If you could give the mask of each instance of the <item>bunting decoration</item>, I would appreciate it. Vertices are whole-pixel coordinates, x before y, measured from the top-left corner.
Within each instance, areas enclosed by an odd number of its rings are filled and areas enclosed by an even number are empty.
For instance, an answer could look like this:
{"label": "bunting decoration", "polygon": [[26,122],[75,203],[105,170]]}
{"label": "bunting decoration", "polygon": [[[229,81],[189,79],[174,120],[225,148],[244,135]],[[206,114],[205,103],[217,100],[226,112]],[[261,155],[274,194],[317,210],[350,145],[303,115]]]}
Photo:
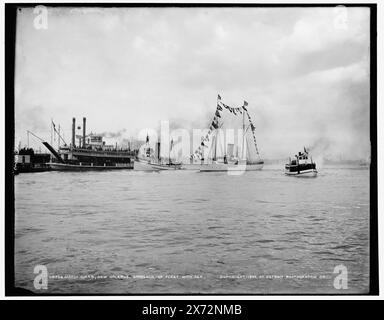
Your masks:
{"label": "bunting decoration", "polygon": [[243,105],[237,108],[231,107],[222,102],[220,94],[218,94],[217,99],[217,107],[212,121],[209,127],[208,133],[203,137],[201,142],[197,150],[192,154],[191,158],[197,158],[201,159],[203,155],[204,148],[209,147],[204,142],[209,142],[210,136],[214,130],[219,128],[219,121],[222,117],[221,113],[226,109],[232,114],[236,116],[245,113],[247,117],[250,124],[250,128],[252,132],[254,142],[257,154],[259,155],[259,153],[256,141],[255,130],[256,128],[252,121],[247,109],[248,105],[248,102],[244,100]]}
{"label": "bunting decoration", "polygon": [[256,128],[255,127],[248,112],[247,111],[247,116],[250,123],[250,125],[252,133],[255,146],[257,155],[259,155],[259,153],[256,140],[255,131]]}
{"label": "bunting decoration", "polygon": [[246,101],[244,101],[244,103],[242,107],[247,113],[248,111],[246,107],[247,105],[248,107],[248,102]]}

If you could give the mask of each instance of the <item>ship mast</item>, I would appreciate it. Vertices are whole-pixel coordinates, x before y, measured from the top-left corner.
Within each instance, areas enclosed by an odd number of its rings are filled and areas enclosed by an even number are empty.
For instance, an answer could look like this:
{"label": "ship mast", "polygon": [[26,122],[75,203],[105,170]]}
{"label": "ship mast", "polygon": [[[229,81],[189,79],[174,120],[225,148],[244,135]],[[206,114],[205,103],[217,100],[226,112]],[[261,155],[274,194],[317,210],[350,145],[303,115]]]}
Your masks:
{"label": "ship mast", "polygon": [[217,130],[216,128],[216,133],[214,137],[215,141],[214,150],[213,159],[211,160],[216,161],[217,151]]}
{"label": "ship mast", "polygon": [[51,126],[50,135],[51,145],[53,145],[53,120],[51,117]]}
{"label": "ship mast", "polygon": [[61,139],[60,134],[60,126],[59,124],[58,133],[58,151],[60,148],[60,137]]}

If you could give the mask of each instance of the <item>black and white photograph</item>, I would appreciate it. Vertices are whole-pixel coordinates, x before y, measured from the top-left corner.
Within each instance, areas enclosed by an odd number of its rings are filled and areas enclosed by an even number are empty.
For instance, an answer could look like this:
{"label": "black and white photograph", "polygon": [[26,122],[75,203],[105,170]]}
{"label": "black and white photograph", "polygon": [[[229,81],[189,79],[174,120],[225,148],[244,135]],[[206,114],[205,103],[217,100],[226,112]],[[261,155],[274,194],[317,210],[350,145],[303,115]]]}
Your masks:
{"label": "black and white photograph", "polygon": [[183,4],[14,4],[14,49],[12,76],[13,100],[5,106],[14,121],[8,124],[12,166],[7,169],[12,183],[13,210],[5,211],[12,223],[12,280],[14,288],[28,295],[377,295],[377,206],[376,131],[376,70],[371,70],[376,57],[376,5],[339,5]]}

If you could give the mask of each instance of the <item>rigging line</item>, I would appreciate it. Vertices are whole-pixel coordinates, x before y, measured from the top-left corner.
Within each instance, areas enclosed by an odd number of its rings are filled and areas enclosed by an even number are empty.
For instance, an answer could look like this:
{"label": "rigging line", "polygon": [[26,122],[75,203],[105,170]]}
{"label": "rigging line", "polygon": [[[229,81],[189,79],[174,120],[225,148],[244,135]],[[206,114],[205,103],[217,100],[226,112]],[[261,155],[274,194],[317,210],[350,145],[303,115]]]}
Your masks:
{"label": "rigging line", "polygon": [[254,131],[252,131],[254,142],[257,154],[258,155],[260,156],[259,153],[257,144],[256,139],[256,137]]}
{"label": "rigging line", "polygon": [[56,133],[58,134],[60,140],[61,139],[65,144],[66,145],[67,145],[66,141],[65,141],[58,131],[57,132],[55,125],[53,128]]}
{"label": "rigging line", "polygon": [[44,142],[44,140],[39,137],[32,132],[28,130],[27,129],[27,133],[31,134],[32,135],[38,139],[42,142]]}
{"label": "rigging line", "polygon": [[[207,134],[206,134],[202,136],[201,137],[200,141],[202,142],[205,141],[205,136],[206,138]],[[208,135],[211,135],[213,132],[213,131],[218,130],[214,128]],[[211,123],[215,120],[213,120],[209,122],[211,124],[207,126],[209,127],[208,128],[210,128],[210,126],[213,124]],[[196,153],[197,149],[198,150],[197,148],[193,154]],[[224,123],[219,127],[221,128]],[[218,118],[217,121],[218,122],[219,122]],[[218,102],[220,101],[218,100],[217,100]]]}
{"label": "rigging line", "polygon": [[[218,130],[222,128],[224,124],[225,123],[222,123],[217,130],[217,134],[216,137],[219,137],[220,132]],[[219,146],[222,153],[224,153],[224,149],[221,143],[222,142],[220,138],[220,144]],[[216,158],[217,156],[217,151],[216,153]],[[217,148],[217,145],[216,146]]]}
{"label": "rigging line", "polygon": [[260,156],[257,145],[255,136],[254,135],[254,139],[256,151],[258,156],[260,157]]}

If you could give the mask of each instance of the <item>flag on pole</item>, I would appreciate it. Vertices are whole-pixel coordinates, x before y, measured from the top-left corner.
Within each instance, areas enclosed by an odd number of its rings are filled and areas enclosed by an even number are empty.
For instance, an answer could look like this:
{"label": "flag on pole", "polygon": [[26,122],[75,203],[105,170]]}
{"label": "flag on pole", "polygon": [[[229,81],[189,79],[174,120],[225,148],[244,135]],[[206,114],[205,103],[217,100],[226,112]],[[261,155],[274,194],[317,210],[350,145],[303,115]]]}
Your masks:
{"label": "flag on pole", "polygon": [[220,97],[219,93],[217,99],[220,100],[221,100],[221,95]]}
{"label": "flag on pole", "polygon": [[248,106],[248,102],[246,101],[244,101],[243,108],[246,112],[247,110],[246,106]]}

